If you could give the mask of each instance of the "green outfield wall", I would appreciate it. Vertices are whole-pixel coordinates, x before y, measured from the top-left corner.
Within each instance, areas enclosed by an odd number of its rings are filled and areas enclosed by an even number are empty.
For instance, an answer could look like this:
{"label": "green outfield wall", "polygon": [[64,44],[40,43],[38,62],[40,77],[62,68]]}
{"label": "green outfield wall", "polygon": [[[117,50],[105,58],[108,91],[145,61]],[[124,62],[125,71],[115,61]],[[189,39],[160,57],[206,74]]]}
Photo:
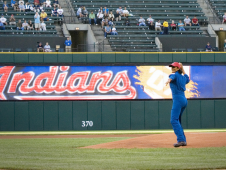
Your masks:
{"label": "green outfield wall", "polygon": [[[170,119],[170,115],[172,104],[172,100],[120,100],[116,101],[0,101],[0,131],[34,131],[75,130],[127,130],[156,129],[171,129]],[[0,53],[0,66],[9,65],[59,65],[103,65],[113,65],[117,64],[122,65],[140,65],[169,63],[175,61],[183,62],[185,64],[193,64],[226,65],[226,53],[207,53],[202,53],[47,53]],[[226,99],[219,99],[215,100],[211,99],[203,100],[192,99],[188,101],[188,105],[182,117],[182,124],[185,129],[225,128],[226,128]]]}

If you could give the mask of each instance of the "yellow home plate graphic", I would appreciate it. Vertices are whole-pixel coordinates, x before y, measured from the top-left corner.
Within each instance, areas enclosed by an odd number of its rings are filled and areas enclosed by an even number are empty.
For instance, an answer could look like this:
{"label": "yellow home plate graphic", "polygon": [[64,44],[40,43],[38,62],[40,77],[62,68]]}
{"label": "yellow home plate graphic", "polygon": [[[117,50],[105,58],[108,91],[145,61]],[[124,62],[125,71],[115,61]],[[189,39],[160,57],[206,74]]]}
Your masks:
{"label": "yellow home plate graphic", "polygon": [[[144,87],[143,88],[144,92],[148,94],[152,99],[168,99],[172,98],[171,90],[169,84],[167,87],[165,84],[168,79],[169,79],[169,75],[172,74],[171,69],[170,67],[166,66],[137,66],[137,70],[136,71],[138,75],[134,75],[133,77],[140,81],[135,83],[140,85]],[[197,87],[198,84],[190,80],[190,82],[186,85],[186,89],[185,94],[186,98],[191,98],[200,96]],[[185,69],[186,74],[190,75],[190,66],[184,66],[184,71]]]}

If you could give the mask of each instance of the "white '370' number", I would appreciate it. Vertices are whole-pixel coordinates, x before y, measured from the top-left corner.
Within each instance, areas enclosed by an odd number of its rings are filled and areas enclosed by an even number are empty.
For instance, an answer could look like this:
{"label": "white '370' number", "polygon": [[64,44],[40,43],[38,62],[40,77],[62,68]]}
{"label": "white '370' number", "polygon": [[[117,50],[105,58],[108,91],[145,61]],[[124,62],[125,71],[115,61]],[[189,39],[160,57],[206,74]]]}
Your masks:
{"label": "white '370' number", "polygon": [[92,127],[93,125],[93,121],[82,121],[82,127],[88,127],[88,126]]}

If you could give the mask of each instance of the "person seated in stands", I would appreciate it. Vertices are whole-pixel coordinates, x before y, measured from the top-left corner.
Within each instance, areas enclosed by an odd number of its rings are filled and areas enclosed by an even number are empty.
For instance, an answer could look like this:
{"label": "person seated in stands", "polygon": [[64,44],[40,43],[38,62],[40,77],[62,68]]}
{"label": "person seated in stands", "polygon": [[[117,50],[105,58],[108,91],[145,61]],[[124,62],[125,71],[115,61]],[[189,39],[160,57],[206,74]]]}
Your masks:
{"label": "person seated in stands", "polygon": [[4,16],[3,13],[0,19],[1,22],[5,25],[7,25],[7,20]]}
{"label": "person seated in stands", "polygon": [[12,25],[16,25],[16,20],[13,14],[12,14],[9,20],[9,24]]}
{"label": "person seated in stands", "polygon": [[40,11],[44,10],[44,5],[41,4],[39,10],[40,8]]}
{"label": "person seated in stands", "polygon": [[84,6],[82,6],[78,8],[77,13],[77,18],[78,16],[81,20],[81,17],[83,17],[82,11],[83,7]]}
{"label": "person seated in stands", "polygon": [[40,26],[40,31],[46,31],[46,25],[43,20]]}
{"label": "person seated in stands", "polygon": [[107,19],[106,15],[102,21],[102,28],[105,28],[103,27],[108,25],[108,17]]}
{"label": "person seated in stands", "polygon": [[46,8],[49,8],[47,7],[51,8],[51,1],[50,0],[46,0],[45,5]]}
{"label": "person seated in stands", "polygon": [[97,25],[95,15],[92,10],[91,13],[89,15],[89,24],[91,25],[92,22]]}
{"label": "person seated in stands", "polygon": [[47,17],[47,13],[45,12],[44,11],[43,9],[40,15],[40,20],[43,21],[48,21],[50,19],[48,18]]}
{"label": "person seated in stands", "polygon": [[124,21],[124,22],[126,26],[130,26],[130,20],[128,16],[127,16]]}
{"label": "person seated in stands", "polygon": [[51,17],[56,16],[58,17],[58,15],[56,7],[55,6],[53,10],[52,8],[52,12]]}
{"label": "person seated in stands", "polygon": [[161,31],[161,23],[159,19],[155,24],[155,31]]}
{"label": "person seated in stands", "polygon": [[97,24],[101,24],[101,22],[103,18],[103,15],[100,10],[97,15]]}
{"label": "person seated in stands", "polygon": [[[121,5],[119,8],[117,8],[116,12],[118,12],[120,16],[124,13],[123,12]],[[121,19],[120,18],[120,20],[121,20]]]}
{"label": "person seated in stands", "polygon": [[59,8],[60,7],[59,4],[58,0],[54,0],[53,2],[53,6]]}
{"label": "person seated in stands", "polygon": [[23,3],[21,2],[19,6],[20,12],[22,11],[25,12],[25,7]]}
{"label": "person seated in stands", "polygon": [[114,15],[111,10],[108,18],[110,22],[111,21],[114,21]]}
{"label": "person seated in stands", "polygon": [[146,26],[145,21],[141,15],[140,18],[138,22],[139,22],[139,26]]}
{"label": "person seated in stands", "polygon": [[82,10],[82,13],[84,17],[87,17],[88,16],[88,12],[85,6],[84,6]]}
{"label": "person seated in stands", "polygon": [[16,0],[11,0],[11,5],[13,8],[16,2]]}
{"label": "person seated in stands", "polygon": [[108,24],[105,28],[105,30],[104,35],[106,39],[107,35],[110,35],[111,33],[111,26],[110,28]]}
{"label": "person seated in stands", "polygon": [[33,11],[34,13],[34,9],[33,4],[28,5],[30,6],[30,11]]}
{"label": "person seated in stands", "polygon": [[185,31],[184,26],[184,25],[180,19],[178,25],[179,31]]}
{"label": "person seated in stands", "polygon": [[109,14],[109,9],[105,6],[103,10],[104,17],[105,16],[107,16],[108,18]]}
{"label": "person seated in stands", "polygon": [[0,20],[0,30],[5,30],[5,26]]}
{"label": "person seated in stands", "polygon": [[33,30],[34,29],[33,24],[31,20],[29,20],[28,25],[28,30]]}
{"label": "person seated in stands", "polygon": [[34,12],[39,12],[40,10],[40,5],[37,3],[35,3],[33,7],[34,8]]}
{"label": "person seated in stands", "polygon": [[7,12],[8,10],[8,8],[7,1],[4,1],[3,8],[4,12]]}
{"label": "person seated in stands", "polygon": [[28,24],[25,19],[24,22],[22,25],[22,27],[25,29],[23,30],[28,30]]}
{"label": "person seated in stands", "polygon": [[37,11],[34,17],[35,21],[35,29],[38,31],[40,28],[40,16]]}
{"label": "person seated in stands", "polygon": [[223,20],[222,23],[223,25],[226,21],[226,11],[223,16]]}
{"label": "person seated in stands", "polygon": [[17,24],[17,30],[24,30],[23,26],[22,28],[22,23],[20,19]]}
{"label": "person seated in stands", "polygon": [[46,44],[44,47],[44,52],[52,52],[52,51],[49,44],[48,43],[47,41]]}
{"label": "person seated in stands", "polygon": [[196,16],[194,16],[194,18],[192,20],[192,26],[199,26],[198,20]]}
{"label": "person seated in stands", "polygon": [[[187,26],[191,26],[191,21],[189,17],[187,15],[186,18],[184,20],[184,25]],[[190,29],[185,29],[188,30]]]}
{"label": "person seated in stands", "polygon": [[25,4],[25,12],[30,12],[31,10],[30,11],[30,6],[28,2]]}
{"label": "person seated in stands", "polygon": [[19,3],[17,4],[21,4],[21,2],[24,6],[24,1],[23,0],[19,0]]}
{"label": "person seated in stands", "polygon": [[37,47],[37,52],[43,52],[44,51],[43,46],[41,42],[40,41]]}
{"label": "person seated in stands", "polygon": [[212,52],[212,48],[209,42],[208,42],[205,48],[206,48],[206,52]]}
{"label": "person seated in stands", "polygon": [[109,21],[108,19],[108,25],[112,27],[114,25],[113,21]]}
{"label": "person seated in stands", "polygon": [[174,20],[173,19],[171,25],[170,25],[172,30],[176,31],[176,23],[175,25]]}
{"label": "person seated in stands", "polygon": [[101,6],[98,10],[98,14],[100,11],[103,15],[103,8]]}
{"label": "person seated in stands", "polygon": [[122,16],[127,17],[125,16],[129,16],[129,12],[126,8],[125,6],[122,14]]}
{"label": "person seated in stands", "polygon": [[19,9],[20,11],[19,6],[17,2],[14,4],[14,11],[19,11]]}
{"label": "person seated in stands", "polygon": [[63,17],[63,10],[60,5],[58,10],[57,8],[57,10],[58,16]]}
{"label": "person seated in stands", "polygon": [[118,11],[117,10],[115,15],[114,13],[114,17],[116,21],[120,21],[121,19],[121,17]]}
{"label": "person seated in stands", "polygon": [[117,31],[115,27],[115,26],[114,24],[112,30],[111,35],[118,35]]}
{"label": "person seated in stands", "polygon": [[154,20],[151,16],[150,14],[148,19],[147,17],[147,25],[149,26],[149,30],[154,30]]}

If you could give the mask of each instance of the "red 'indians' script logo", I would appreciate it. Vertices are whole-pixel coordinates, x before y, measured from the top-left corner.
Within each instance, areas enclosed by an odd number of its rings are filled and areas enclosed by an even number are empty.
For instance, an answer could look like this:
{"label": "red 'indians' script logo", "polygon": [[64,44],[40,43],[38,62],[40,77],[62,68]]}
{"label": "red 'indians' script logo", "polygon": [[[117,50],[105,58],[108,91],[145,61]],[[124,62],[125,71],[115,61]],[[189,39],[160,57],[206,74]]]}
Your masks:
{"label": "red 'indians' script logo", "polygon": [[[90,71],[78,72],[73,73],[72,75],[68,76],[68,72],[69,66],[50,66],[49,72],[44,72],[39,75],[35,76],[35,73],[33,71],[25,72],[26,73],[20,72],[12,73],[15,67],[16,66],[6,66],[0,68],[0,77],[1,75],[0,84],[0,99],[7,100],[4,94],[5,90],[9,94],[14,94],[15,92],[14,98],[20,100],[81,100],[104,99],[134,99],[136,96],[136,89],[132,86],[126,71],[118,72],[113,78],[113,71],[99,72],[95,72],[91,74]],[[114,94],[106,94],[111,91]],[[15,96],[18,92],[19,91],[20,95]],[[29,95],[29,93],[33,93],[33,95]],[[7,86],[8,82],[10,84]],[[67,93],[65,96],[65,92]]]}

